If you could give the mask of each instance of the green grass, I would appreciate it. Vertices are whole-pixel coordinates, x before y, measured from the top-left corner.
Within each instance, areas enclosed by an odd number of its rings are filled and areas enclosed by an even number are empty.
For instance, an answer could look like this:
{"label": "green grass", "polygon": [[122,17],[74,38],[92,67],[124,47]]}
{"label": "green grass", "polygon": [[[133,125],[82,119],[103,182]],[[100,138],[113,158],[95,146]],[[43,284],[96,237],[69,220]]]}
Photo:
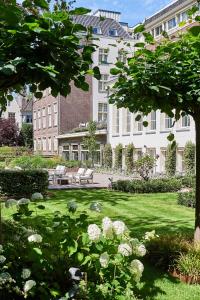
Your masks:
{"label": "green grass", "polygon": [[[40,203],[45,205],[46,209],[42,211],[37,211],[38,216],[47,219],[51,218],[53,211],[60,211],[64,214],[67,210],[67,203],[71,200],[76,200],[79,205],[79,210],[87,210],[91,202],[100,202],[104,208],[100,214],[94,212],[90,212],[91,222],[101,223],[103,216],[108,216],[114,219],[121,219],[127,224],[132,233],[132,236],[142,237],[145,232],[155,229],[157,234],[174,233],[181,233],[192,234],[194,223],[194,210],[189,208],[176,205],[177,198],[177,194],[150,194],[138,195],[114,192],[106,190],[72,190],[68,191],[52,191],[49,199]],[[200,300],[200,286],[189,286],[178,281],[167,274],[163,273],[151,266],[145,265],[145,270],[142,281],[139,285],[139,292],[142,299],[149,300]],[[8,219],[13,212],[13,209],[4,209],[3,214]]]}

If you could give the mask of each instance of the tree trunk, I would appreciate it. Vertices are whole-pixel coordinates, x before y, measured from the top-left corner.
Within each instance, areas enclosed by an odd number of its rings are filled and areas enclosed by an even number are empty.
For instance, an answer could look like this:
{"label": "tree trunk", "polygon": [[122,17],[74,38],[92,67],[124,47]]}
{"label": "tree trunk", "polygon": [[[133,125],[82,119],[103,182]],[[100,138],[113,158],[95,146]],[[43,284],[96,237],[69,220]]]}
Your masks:
{"label": "tree trunk", "polygon": [[196,130],[196,200],[195,219],[195,225],[194,242],[196,243],[200,243],[200,114],[194,118],[195,122]]}

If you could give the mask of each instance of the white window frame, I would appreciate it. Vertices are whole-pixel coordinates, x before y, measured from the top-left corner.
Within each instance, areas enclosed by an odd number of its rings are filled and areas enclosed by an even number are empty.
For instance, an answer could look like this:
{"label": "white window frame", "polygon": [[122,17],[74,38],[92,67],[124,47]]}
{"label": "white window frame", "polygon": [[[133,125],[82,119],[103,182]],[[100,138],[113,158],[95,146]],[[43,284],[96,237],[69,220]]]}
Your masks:
{"label": "white window frame", "polygon": [[99,51],[99,64],[108,64],[108,61],[109,49],[105,48],[100,48]]}
{"label": "white window frame", "polygon": [[47,128],[46,127],[46,109],[45,106],[42,110],[42,121],[43,129]]}
{"label": "white window frame", "polygon": [[165,113],[164,122],[165,129],[171,129],[173,126],[173,118],[170,117],[166,114]]}
{"label": "white window frame", "polygon": [[101,78],[99,81],[99,85],[98,87],[99,93],[103,93],[107,91],[107,83],[109,79],[109,75],[107,74],[103,74],[102,73]]}
{"label": "white window frame", "polygon": [[98,122],[107,122],[108,112],[108,104],[104,102],[99,102],[98,105]]}

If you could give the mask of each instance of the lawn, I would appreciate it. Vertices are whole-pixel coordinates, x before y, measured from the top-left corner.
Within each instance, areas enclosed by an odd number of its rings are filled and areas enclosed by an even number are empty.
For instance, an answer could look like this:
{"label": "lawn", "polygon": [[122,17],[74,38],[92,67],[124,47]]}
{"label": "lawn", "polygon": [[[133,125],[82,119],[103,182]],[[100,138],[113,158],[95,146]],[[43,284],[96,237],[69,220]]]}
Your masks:
{"label": "lawn", "polygon": [[[60,211],[64,214],[67,210],[67,203],[71,200],[76,200],[79,205],[79,210],[86,210],[92,202],[100,202],[103,208],[102,213],[90,212],[91,221],[95,221],[96,223],[100,223],[103,216],[108,216],[114,219],[120,219],[125,221],[131,231],[133,236],[141,237],[147,231],[155,230],[159,234],[178,232],[192,234],[194,221],[194,210],[176,205],[176,194],[151,194],[137,195],[114,192],[106,190],[73,190],[71,191],[56,191],[51,192],[49,199],[40,203],[45,205],[46,209],[37,211],[37,218],[41,217],[47,220],[52,217],[52,211]],[[152,267],[145,264],[145,270],[142,281],[139,285],[140,294],[142,299],[155,300],[200,300],[200,286],[189,286],[180,282]],[[3,214],[8,219],[13,212],[12,209],[4,209]]]}

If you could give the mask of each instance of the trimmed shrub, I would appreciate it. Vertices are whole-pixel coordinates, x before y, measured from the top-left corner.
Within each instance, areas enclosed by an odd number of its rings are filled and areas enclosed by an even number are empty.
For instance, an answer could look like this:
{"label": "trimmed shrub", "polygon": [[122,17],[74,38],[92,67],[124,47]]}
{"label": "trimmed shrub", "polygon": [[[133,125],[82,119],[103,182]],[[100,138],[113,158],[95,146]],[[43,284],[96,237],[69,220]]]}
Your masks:
{"label": "trimmed shrub", "polygon": [[136,169],[141,178],[145,180],[146,181],[148,181],[150,177],[152,171],[155,165],[156,160],[155,159],[154,157],[147,154],[144,155],[144,156],[137,160],[136,165]]}
{"label": "trimmed shrub", "polygon": [[118,144],[115,149],[115,169],[117,170],[122,169],[122,160],[123,152],[123,148],[122,144]]}
{"label": "trimmed shrub", "polygon": [[196,208],[195,207],[196,200],[195,197],[195,193],[194,191],[191,191],[187,192],[179,192],[178,195],[177,204],[182,205],[188,207]]}
{"label": "trimmed shrub", "polygon": [[185,168],[185,171],[187,175],[191,175],[195,174],[195,144],[190,141],[186,143],[184,150],[183,156]]}
{"label": "trimmed shrub", "polygon": [[166,171],[167,176],[169,176],[170,177],[175,175],[176,171],[176,155],[177,145],[176,145],[172,147],[172,144],[169,144],[167,148],[166,155],[165,169]]}
{"label": "trimmed shrub", "polygon": [[106,144],[103,149],[103,166],[106,168],[112,168],[112,148],[110,144]]}
{"label": "trimmed shrub", "polygon": [[157,193],[172,192],[176,192],[181,189],[182,185],[182,183],[180,179],[173,178],[171,179],[153,179],[148,181],[138,180],[119,180],[115,182],[112,183],[112,188],[115,190],[124,192],[137,193]]}
{"label": "trimmed shrub", "polygon": [[22,170],[24,171],[18,170],[0,170],[0,187],[1,193],[6,195],[9,196],[14,196],[18,198],[23,197],[30,197],[33,193],[38,192],[42,194],[45,194],[47,190],[48,186],[48,172],[40,170]]}
{"label": "trimmed shrub", "polygon": [[134,161],[133,157],[134,151],[135,148],[133,144],[132,143],[128,145],[125,150],[125,159],[126,169],[128,173],[132,173],[134,166]]}

